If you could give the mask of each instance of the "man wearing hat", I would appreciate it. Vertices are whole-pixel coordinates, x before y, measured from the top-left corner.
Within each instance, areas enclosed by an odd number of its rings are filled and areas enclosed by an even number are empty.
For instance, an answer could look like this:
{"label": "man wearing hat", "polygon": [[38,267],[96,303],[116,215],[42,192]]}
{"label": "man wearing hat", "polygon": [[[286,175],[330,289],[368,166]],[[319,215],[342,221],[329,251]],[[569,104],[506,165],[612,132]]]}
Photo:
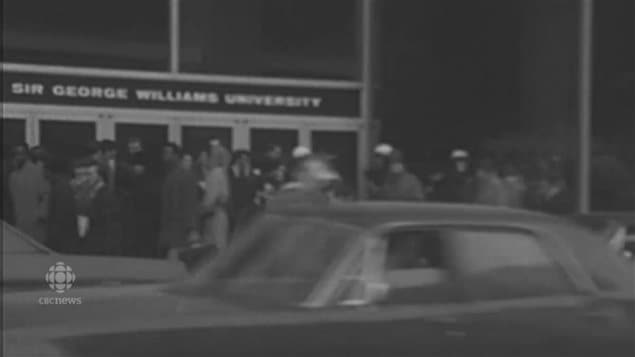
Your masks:
{"label": "man wearing hat", "polygon": [[451,166],[446,174],[438,182],[435,194],[436,199],[446,202],[471,202],[474,196],[473,179],[469,169],[470,155],[466,150],[460,149],[456,149],[451,152],[450,158],[451,162]]}
{"label": "man wearing hat", "polygon": [[377,195],[378,199],[388,201],[420,201],[424,199],[424,194],[423,187],[419,179],[413,174],[408,171],[405,166],[402,153],[393,149],[388,158],[388,171],[383,184],[379,189]]}
{"label": "man wearing hat", "polygon": [[255,201],[260,183],[260,178],[257,171],[253,169],[251,155],[247,150],[238,150],[234,152],[229,172],[230,194],[230,219],[232,228],[245,222],[255,210]]}
{"label": "man wearing hat", "polygon": [[72,176],[72,170],[70,161],[60,157],[53,157],[46,165],[46,170],[51,189],[50,191],[47,227],[47,238],[46,245],[50,248],[60,253],[71,254],[78,252],[80,245],[77,223],[77,210],[74,192],[71,184]]}
{"label": "man wearing hat", "polygon": [[162,186],[161,203],[161,223],[159,239],[159,247],[162,254],[166,252],[169,260],[178,260],[178,251],[194,240],[198,238],[198,224],[199,196],[197,180],[194,173],[185,169],[181,164],[182,152],[180,147],[174,143],[167,143],[163,149],[163,158],[167,174]]}
{"label": "man wearing hat", "polygon": [[366,171],[366,175],[368,190],[368,195],[370,199],[379,199],[378,194],[380,189],[384,184],[385,179],[388,172],[388,161],[391,154],[393,153],[394,149],[391,145],[383,143],[376,146],[373,151],[373,155],[371,159],[371,167]]}
{"label": "man wearing hat", "polygon": [[331,197],[328,192],[333,183],[340,179],[339,175],[331,168],[327,160],[318,156],[312,155],[301,161],[294,174],[296,180],[286,184],[276,193],[272,196],[266,204],[267,210],[274,211],[296,206],[307,206],[305,205],[317,206],[328,205],[331,201]]}
{"label": "man wearing hat", "polygon": [[305,158],[311,155],[311,150],[308,148],[304,146],[298,146],[293,149],[292,154],[293,159],[298,160]]}
{"label": "man wearing hat", "polygon": [[99,166],[97,161],[89,157],[77,161],[74,169],[75,177],[71,183],[74,195],[77,212],[77,232],[80,239],[80,252],[84,254],[105,255],[115,255],[120,254],[122,239],[121,215],[120,206],[115,197],[108,189],[104,180],[99,171]]}

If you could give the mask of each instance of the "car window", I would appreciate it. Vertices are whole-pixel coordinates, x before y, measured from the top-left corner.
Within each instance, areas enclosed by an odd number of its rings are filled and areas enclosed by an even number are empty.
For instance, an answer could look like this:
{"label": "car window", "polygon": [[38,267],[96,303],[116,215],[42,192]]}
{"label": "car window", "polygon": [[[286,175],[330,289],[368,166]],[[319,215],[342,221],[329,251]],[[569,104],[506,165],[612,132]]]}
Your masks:
{"label": "car window", "polygon": [[533,235],[521,232],[502,230],[452,230],[453,255],[461,281],[467,294],[474,299],[483,300],[565,295],[575,291],[574,286],[560,266],[549,256]]}
{"label": "car window", "polygon": [[390,290],[385,302],[389,304],[413,304],[439,302],[448,302],[457,299],[450,276],[450,272],[445,253],[446,249],[442,238],[442,234],[439,230],[415,229],[407,229],[386,233],[387,244],[385,266],[385,277]]}
{"label": "car window", "polygon": [[41,247],[30,238],[15,228],[4,222],[2,222],[2,233],[1,238],[2,242],[1,246],[2,254],[48,254],[48,252],[45,248]]}
{"label": "car window", "polygon": [[359,230],[350,227],[319,220],[284,218],[282,219],[266,219],[257,224],[249,232],[253,237],[243,239],[244,245],[214,268],[212,276],[212,283],[216,288],[216,293],[240,297],[260,299],[283,304],[297,304],[306,299],[327,271],[353,243],[359,236]]}

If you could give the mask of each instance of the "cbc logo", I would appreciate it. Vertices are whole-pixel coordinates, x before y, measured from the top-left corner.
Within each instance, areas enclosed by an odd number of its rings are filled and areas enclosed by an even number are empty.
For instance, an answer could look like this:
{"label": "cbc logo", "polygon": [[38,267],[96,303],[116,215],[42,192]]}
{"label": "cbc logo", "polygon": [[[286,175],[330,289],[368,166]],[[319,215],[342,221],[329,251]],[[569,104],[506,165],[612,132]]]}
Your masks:
{"label": "cbc logo", "polygon": [[50,267],[45,277],[45,279],[49,286],[52,290],[58,293],[63,293],[69,290],[72,286],[75,281],[76,276],[71,267],[67,265],[62,262],[57,262],[56,264]]}

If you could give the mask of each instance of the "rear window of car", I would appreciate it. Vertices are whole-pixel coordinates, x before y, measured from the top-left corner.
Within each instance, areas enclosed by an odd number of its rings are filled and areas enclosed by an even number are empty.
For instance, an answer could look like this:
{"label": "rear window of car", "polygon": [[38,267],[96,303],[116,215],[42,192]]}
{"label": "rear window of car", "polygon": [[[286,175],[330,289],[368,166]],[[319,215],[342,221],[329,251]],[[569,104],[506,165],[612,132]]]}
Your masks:
{"label": "rear window of car", "polygon": [[575,291],[575,287],[566,274],[534,236],[521,231],[496,229],[481,229],[475,230],[457,229],[452,231],[453,255],[464,286],[470,297],[481,300],[567,295]]}

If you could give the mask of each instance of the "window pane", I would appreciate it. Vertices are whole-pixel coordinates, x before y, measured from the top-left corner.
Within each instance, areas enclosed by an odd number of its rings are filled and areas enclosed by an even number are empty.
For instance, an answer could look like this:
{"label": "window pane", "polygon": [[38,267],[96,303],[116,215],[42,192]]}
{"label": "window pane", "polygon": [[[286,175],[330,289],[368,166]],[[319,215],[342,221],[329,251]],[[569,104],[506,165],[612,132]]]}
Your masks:
{"label": "window pane", "polygon": [[46,120],[40,121],[40,143],[48,152],[54,156],[67,159],[76,159],[86,154],[87,148],[95,142],[96,125],[94,122],[90,122]]}
{"label": "window pane", "polygon": [[266,76],[352,79],[357,77],[357,0],[322,1],[314,0],[182,0],[181,5],[181,70],[187,72]]}
{"label": "window pane", "polygon": [[555,264],[533,237],[521,233],[497,231],[460,231],[454,235],[454,250],[457,259],[456,264],[463,279],[467,290],[473,299],[493,299],[516,298],[536,296],[547,296],[570,293],[574,288],[560,267]]}
{"label": "window pane", "polygon": [[273,301],[296,304],[305,299],[326,272],[331,265],[336,263],[355,241],[359,233],[355,228],[318,221],[279,219],[271,220],[267,217],[254,225],[251,230],[244,233],[250,236],[239,237],[238,246],[218,262],[212,274],[215,279],[213,283],[218,293],[231,295],[237,298],[254,298],[261,301]]}
{"label": "window pane", "polygon": [[167,70],[169,57],[169,11],[168,0],[138,0],[132,1],[120,0],[98,1],[72,0],[57,1],[35,0],[5,0],[3,4],[3,51],[3,61],[9,62],[113,68],[123,68],[147,70]]}
{"label": "window pane", "polygon": [[232,128],[226,127],[187,126],[182,126],[182,144],[184,153],[190,154],[193,158],[198,158],[201,153],[209,149],[209,143],[212,138],[218,139],[223,146],[231,150],[233,148],[232,137]]}
{"label": "window pane", "polygon": [[333,161],[335,168],[343,179],[343,184],[337,192],[338,196],[345,196],[353,195],[356,190],[357,176],[357,132],[322,131],[312,131],[311,142],[313,147],[313,151],[317,153],[323,153],[334,157]]}
{"label": "window pane", "polygon": [[123,123],[119,123],[115,125],[115,135],[117,144],[123,154],[128,152],[127,146],[129,139],[134,138],[140,139],[144,151],[149,161],[150,171],[155,174],[161,172],[162,167],[161,156],[164,144],[168,142],[168,125],[141,124]]}
{"label": "window pane", "polygon": [[417,304],[458,301],[459,293],[456,285],[450,276],[446,259],[445,249],[440,232],[432,230],[402,230],[390,233],[387,237],[386,280],[390,288],[387,304]]}
{"label": "window pane", "polygon": [[26,120],[22,119],[1,118],[2,126],[2,138],[3,148],[4,152],[8,154],[10,152],[10,148],[16,145],[26,142]]}
{"label": "window pane", "polygon": [[252,153],[256,153],[256,161],[260,162],[259,167],[265,172],[269,171],[262,164],[265,158],[261,156],[267,152],[272,145],[280,147],[285,155],[289,154],[298,145],[299,133],[297,130],[289,129],[256,129],[250,129],[250,149]]}

